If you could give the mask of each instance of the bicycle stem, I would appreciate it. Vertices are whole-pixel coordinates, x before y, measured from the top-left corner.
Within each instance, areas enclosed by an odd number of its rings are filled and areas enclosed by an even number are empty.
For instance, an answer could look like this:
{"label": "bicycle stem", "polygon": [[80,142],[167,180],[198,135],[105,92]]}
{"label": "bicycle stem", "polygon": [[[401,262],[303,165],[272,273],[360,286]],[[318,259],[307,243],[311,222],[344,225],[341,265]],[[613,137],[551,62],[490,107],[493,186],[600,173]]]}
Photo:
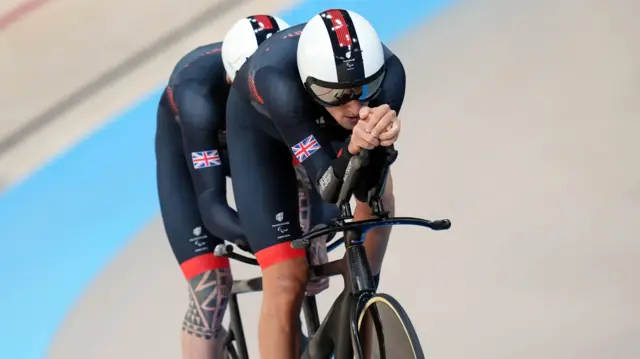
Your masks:
{"label": "bicycle stem", "polygon": [[[344,231],[344,242],[346,249],[346,259],[348,264],[350,291],[353,294],[360,294],[364,292],[376,292],[375,283],[364,245],[364,237],[367,231],[357,228]],[[383,171],[381,182],[370,191],[368,205],[372,210],[372,214],[379,218],[385,218],[389,215],[384,211],[384,207],[381,199],[388,172],[388,166]],[[341,224],[345,224],[347,219],[353,219],[351,204],[347,201],[343,201],[339,204],[341,216],[338,220]]]}

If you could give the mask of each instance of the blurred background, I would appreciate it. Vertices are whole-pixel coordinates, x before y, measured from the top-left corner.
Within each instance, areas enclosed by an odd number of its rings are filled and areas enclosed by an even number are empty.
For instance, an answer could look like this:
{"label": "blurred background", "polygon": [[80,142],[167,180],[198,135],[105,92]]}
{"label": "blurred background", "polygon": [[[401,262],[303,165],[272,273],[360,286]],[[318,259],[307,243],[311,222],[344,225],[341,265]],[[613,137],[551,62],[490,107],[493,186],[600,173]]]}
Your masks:
{"label": "blurred background", "polygon": [[[253,13],[275,13],[291,24],[302,23],[321,10],[337,6],[359,12],[373,23],[382,38],[404,62],[408,77],[407,97],[401,115],[404,128],[397,146],[401,154],[394,170],[398,214],[451,219],[454,227],[444,234],[409,228],[395,229],[382,274],[381,291],[392,293],[409,312],[429,357],[442,359],[597,358],[636,359],[640,357],[640,230],[637,225],[640,220],[640,3],[636,0],[391,0],[217,0],[155,1],[3,0],[0,6],[0,248],[0,358],[178,358],[181,322],[187,306],[187,288],[163,233],[156,196],[153,144],[156,106],[161,88],[178,58],[194,47],[220,40],[233,21]],[[241,296],[241,309],[252,356],[257,358],[256,327],[260,294]],[[324,312],[342,284],[336,281],[320,298]],[[235,278],[259,274],[257,269],[234,263]]]}

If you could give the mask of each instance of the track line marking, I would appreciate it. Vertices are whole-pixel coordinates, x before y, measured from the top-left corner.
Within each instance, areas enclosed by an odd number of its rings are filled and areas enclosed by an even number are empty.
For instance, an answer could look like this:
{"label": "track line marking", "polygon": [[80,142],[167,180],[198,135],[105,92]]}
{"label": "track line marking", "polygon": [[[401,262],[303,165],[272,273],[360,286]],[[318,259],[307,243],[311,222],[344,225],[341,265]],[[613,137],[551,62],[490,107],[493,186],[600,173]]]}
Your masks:
{"label": "track line marking", "polygon": [[12,10],[0,15],[0,31],[2,31],[19,21],[27,15],[32,12],[38,9],[47,3],[52,0],[30,0],[20,4]]}

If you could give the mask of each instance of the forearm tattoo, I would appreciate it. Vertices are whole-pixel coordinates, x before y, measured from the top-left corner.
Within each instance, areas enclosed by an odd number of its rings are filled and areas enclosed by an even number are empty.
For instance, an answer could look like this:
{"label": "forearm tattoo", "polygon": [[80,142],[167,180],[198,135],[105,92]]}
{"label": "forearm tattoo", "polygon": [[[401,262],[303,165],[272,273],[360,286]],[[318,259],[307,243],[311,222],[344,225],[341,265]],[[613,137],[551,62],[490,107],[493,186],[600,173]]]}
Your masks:
{"label": "forearm tattoo", "polygon": [[189,280],[190,302],[188,309],[183,322],[183,330],[191,335],[208,340],[217,339],[221,332],[221,325],[231,291],[233,280],[230,269],[218,269],[205,272]]}

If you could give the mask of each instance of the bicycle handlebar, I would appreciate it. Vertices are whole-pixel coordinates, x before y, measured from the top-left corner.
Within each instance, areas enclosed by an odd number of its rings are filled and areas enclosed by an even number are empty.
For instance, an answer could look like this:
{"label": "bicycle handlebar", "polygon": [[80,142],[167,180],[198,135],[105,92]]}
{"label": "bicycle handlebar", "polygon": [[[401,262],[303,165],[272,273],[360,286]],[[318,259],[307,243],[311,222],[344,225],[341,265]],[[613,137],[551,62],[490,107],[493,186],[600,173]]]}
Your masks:
{"label": "bicycle handlebar", "polygon": [[[291,242],[291,247],[295,249],[305,249],[309,247],[312,239],[325,235],[334,233],[360,229],[364,229],[363,232],[376,227],[400,225],[413,225],[427,228],[438,231],[450,229],[451,223],[449,219],[433,220],[435,221],[412,217],[392,217],[390,218],[378,218],[328,226],[322,226],[309,232],[299,239],[295,240]],[[242,254],[236,253],[233,246],[228,244],[221,244],[215,247],[214,255],[220,257],[226,257],[251,265],[259,265],[256,259]],[[329,244],[326,251],[331,252],[343,243],[345,237],[342,237]]]}
{"label": "bicycle handlebar", "polygon": [[258,261],[254,258],[249,257],[241,254],[235,253],[232,245],[226,244],[221,244],[216,246],[214,252],[214,256],[221,257],[226,257],[251,265],[259,265]]}
{"label": "bicycle handlebar", "polygon": [[[316,226],[314,230],[291,242],[291,247],[295,249],[305,249],[309,247],[311,239],[333,233],[344,232],[345,236],[329,244],[330,240],[333,236],[327,236],[328,253],[343,243],[347,233],[358,230],[363,234],[374,227],[401,225],[412,225],[426,227],[435,230],[448,230],[451,226],[451,222],[447,219],[436,220],[432,221],[413,217],[388,217],[382,205],[381,199],[384,189],[389,168],[397,157],[397,152],[392,145],[387,150],[386,164],[380,176],[379,182],[367,192],[369,205],[372,209],[376,218],[367,220],[351,222],[345,222],[346,219],[353,219],[349,202],[362,167],[368,164],[370,157],[369,150],[361,149],[359,154],[351,158],[347,167],[337,203],[340,208],[341,218],[333,220],[331,225]],[[251,265],[258,265],[257,259],[236,253],[232,245],[219,244],[215,249],[214,255],[227,257]]]}
{"label": "bicycle handlebar", "polygon": [[[412,217],[393,217],[389,218],[378,218],[367,220],[346,223],[329,226],[312,231],[306,234],[299,239],[292,241],[291,247],[297,249],[304,249],[308,247],[312,239],[321,236],[335,232],[344,232],[358,230],[365,232],[376,227],[400,225],[412,225],[424,227],[434,230],[448,230],[451,226],[450,220],[446,219],[436,220],[432,221],[424,219]],[[330,246],[330,249],[334,249],[338,244],[344,240],[344,236]]]}

